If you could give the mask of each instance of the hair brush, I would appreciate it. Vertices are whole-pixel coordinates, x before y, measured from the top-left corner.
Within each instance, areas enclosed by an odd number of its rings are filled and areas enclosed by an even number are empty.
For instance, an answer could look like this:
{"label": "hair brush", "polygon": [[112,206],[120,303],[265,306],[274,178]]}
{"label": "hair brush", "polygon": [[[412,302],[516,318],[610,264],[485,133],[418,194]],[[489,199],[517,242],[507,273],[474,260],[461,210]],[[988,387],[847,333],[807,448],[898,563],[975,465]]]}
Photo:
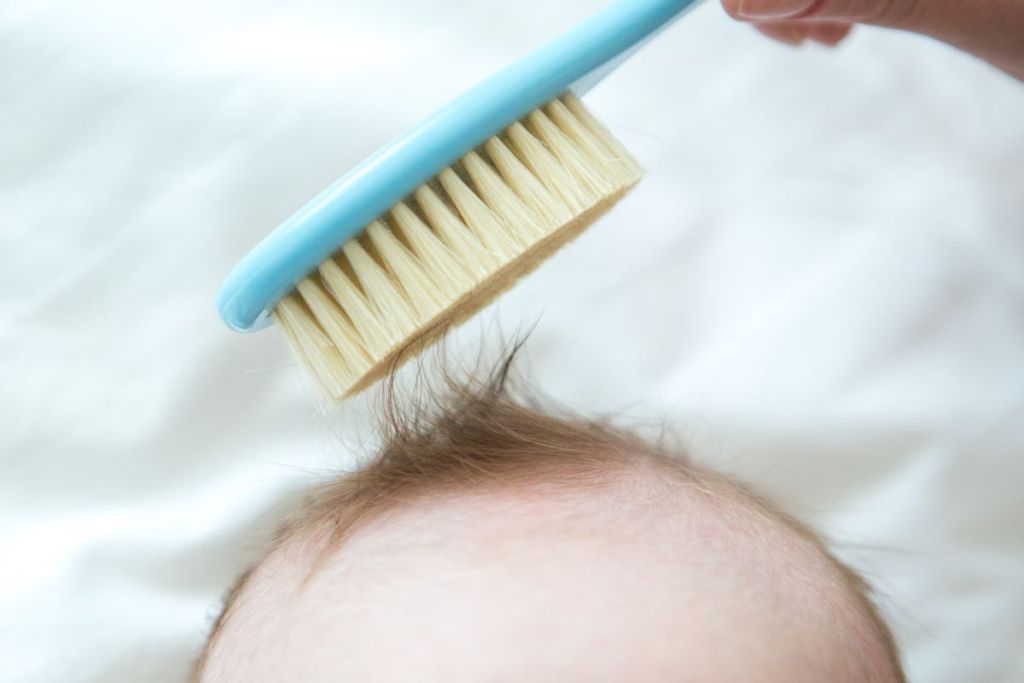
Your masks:
{"label": "hair brush", "polygon": [[620,0],[540,49],[481,83],[379,151],[320,193],[258,244],[228,275],[217,302],[222,319],[234,330],[253,331],[276,321],[305,367],[328,397],[337,401],[362,390],[405,359],[490,302],[608,210],[640,180],[643,171],[629,153],[577,99],[646,41],[693,5],[697,0]]}

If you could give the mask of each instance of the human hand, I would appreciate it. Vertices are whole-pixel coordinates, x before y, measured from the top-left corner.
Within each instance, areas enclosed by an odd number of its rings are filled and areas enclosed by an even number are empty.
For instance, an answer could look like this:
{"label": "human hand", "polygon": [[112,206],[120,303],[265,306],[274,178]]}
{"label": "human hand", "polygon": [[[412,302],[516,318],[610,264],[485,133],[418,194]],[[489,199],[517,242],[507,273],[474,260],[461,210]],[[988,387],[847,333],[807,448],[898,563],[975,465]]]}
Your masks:
{"label": "human hand", "polygon": [[809,39],[832,47],[843,40],[855,24],[862,23],[907,30],[931,36],[978,56],[1024,81],[1024,0],[721,0],[725,9],[733,18],[754,23],[759,30],[773,38],[789,44],[798,45]]}

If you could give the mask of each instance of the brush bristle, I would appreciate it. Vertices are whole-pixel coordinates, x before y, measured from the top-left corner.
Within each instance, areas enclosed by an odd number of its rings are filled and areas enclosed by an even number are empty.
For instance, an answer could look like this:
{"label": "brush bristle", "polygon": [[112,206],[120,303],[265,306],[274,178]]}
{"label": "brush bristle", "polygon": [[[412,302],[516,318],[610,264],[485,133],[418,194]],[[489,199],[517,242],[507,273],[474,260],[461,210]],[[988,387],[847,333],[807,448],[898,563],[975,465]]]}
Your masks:
{"label": "brush bristle", "polygon": [[570,94],[529,114],[406,198],[352,239],[280,301],[272,314],[298,356],[327,397],[337,400],[356,393],[393,368],[397,355],[410,356],[440,336],[444,331],[468,318],[583,230],[638,182],[643,172],[630,153]]}

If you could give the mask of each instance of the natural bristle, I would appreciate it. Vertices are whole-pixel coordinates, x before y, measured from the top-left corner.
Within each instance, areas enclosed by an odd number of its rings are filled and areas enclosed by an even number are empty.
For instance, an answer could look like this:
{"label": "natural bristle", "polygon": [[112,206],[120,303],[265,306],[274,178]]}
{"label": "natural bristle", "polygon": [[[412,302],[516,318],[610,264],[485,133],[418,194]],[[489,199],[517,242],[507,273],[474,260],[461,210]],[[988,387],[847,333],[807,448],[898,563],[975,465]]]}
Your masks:
{"label": "natural bristle", "polygon": [[338,400],[362,390],[392,368],[399,353],[408,358],[480,309],[592,223],[638,182],[643,172],[629,153],[574,96],[567,95],[537,110],[490,140],[367,226],[363,234],[349,241],[275,306],[273,316],[300,359],[327,397]]}

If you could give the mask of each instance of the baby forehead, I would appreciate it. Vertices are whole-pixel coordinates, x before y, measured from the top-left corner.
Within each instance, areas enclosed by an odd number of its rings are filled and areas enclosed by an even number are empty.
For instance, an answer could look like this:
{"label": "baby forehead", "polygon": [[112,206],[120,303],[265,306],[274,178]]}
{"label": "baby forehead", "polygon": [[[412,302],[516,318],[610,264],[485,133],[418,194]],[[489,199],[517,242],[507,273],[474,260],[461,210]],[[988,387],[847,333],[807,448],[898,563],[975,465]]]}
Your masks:
{"label": "baby forehead", "polygon": [[[670,630],[680,628],[680,615],[698,631],[687,638],[733,638],[709,626],[707,620],[728,620],[730,630],[762,623],[775,604],[796,604],[801,595],[839,595],[833,606],[845,600],[833,573],[822,555],[780,518],[765,512],[735,489],[712,482],[634,471],[582,486],[545,483],[481,485],[475,488],[425,491],[395,499],[355,525],[339,543],[323,520],[293,529],[288,539],[260,564],[234,604],[215,652],[227,648],[237,662],[237,652],[258,640],[270,646],[304,630],[309,623],[329,624],[339,640],[359,639],[351,624],[386,635],[388,642],[415,637],[409,626],[421,617],[438,627],[461,629],[468,623],[477,623],[475,632],[460,635],[486,649],[515,633],[550,627],[552,642],[570,632],[576,635],[561,644],[567,648],[586,633],[595,642],[614,637],[620,628]],[[550,609],[569,616],[566,622],[538,618]],[[827,613],[811,605],[805,618]],[[437,636],[436,649],[452,644]],[[793,587],[819,585],[812,593]],[[538,650],[548,651],[549,642],[537,643]]]}
{"label": "baby forehead", "polygon": [[816,571],[827,568],[815,545],[782,517],[723,480],[682,473],[657,465],[614,469],[583,484],[555,479],[513,483],[493,481],[471,487],[441,488],[394,496],[346,527],[344,535],[338,538],[330,518],[315,519],[292,529],[287,540],[263,562],[250,581],[256,585],[266,579],[277,581],[292,573],[297,582],[304,571],[311,574],[334,568],[349,573],[376,572],[378,579],[389,564],[408,572],[421,562],[471,565],[515,561],[540,562],[568,551],[593,553],[594,557],[647,557],[665,563],[675,560],[698,563],[748,565],[763,573],[776,557],[790,565],[796,557],[822,564]]}

